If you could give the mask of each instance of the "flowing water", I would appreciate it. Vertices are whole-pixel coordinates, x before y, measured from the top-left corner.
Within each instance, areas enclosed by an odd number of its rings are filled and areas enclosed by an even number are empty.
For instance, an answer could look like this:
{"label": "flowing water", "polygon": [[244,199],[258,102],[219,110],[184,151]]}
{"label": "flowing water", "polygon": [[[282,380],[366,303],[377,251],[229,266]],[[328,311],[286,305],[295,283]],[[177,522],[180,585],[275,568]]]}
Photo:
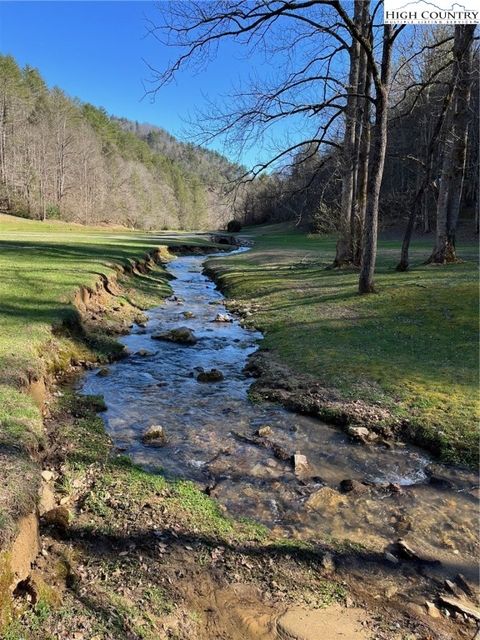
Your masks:
{"label": "flowing water", "polygon": [[[478,551],[476,478],[472,475],[440,467],[440,472],[451,481],[432,483],[427,472],[431,462],[425,453],[410,447],[398,446],[391,449],[355,444],[344,433],[315,419],[287,412],[277,405],[249,403],[247,394],[251,381],[243,372],[248,356],[256,350],[262,337],[260,333],[242,327],[237,319],[230,323],[213,321],[218,313],[227,314],[223,296],[202,272],[204,256],[178,257],[168,265],[174,296],[150,312],[147,327],[136,327],[122,341],[132,355],[110,366],[109,375],[101,377],[91,370],[82,383],[83,394],[103,394],[108,408],[104,415],[107,430],[118,449],[125,452],[137,463],[151,470],[160,469],[168,476],[188,478],[210,487],[212,493],[232,514],[250,517],[269,526],[285,537],[320,540],[330,536],[382,549],[400,537],[412,540],[453,569],[474,576]],[[263,425],[271,426],[271,439],[289,453],[299,452],[308,458],[308,478],[296,478],[291,462],[276,458],[272,449],[245,442],[237,434],[250,437]],[[198,340],[194,346],[152,339],[151,335],[182,326],[192,328]],[[343,495],[337,491],[340,481],[349,478],[376,483],[379,487],[361,495]],[[142,434],[150,425],[163,425],[169,440],[163,448],[142,444]],[[224,381],[203,384],[196,379],[200,366],[207,371],[215,367],[224,373]],[[400,492],[384,488],[387,483],[401,485]]]}

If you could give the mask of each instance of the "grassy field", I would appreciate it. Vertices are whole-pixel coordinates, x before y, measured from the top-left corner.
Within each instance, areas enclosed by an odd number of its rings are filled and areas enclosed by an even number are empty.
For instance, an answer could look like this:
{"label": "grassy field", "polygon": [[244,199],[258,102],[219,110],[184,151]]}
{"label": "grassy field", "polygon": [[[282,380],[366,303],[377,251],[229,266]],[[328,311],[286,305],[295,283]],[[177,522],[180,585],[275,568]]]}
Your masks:
{"label": "grassy field", "polygon": [[358,399],[385,407],[394,415],[409,420],[416,438],[438,452],[444,460],[471,463],[478,461],[478,316],[477,249],[475,244],[459,246],[462,263],[445,266],[422,265],[431,248],[431,239],[414,243],[412,250],[412,269],[403,275],[394,271],[399,255],[400,242],[380,241],[376,282],[379,293],[369,296],[357,296],[358,273],[351,270],[325,270],[334,257],[335,243],[333,238],[309,236],[278,225],[247,230],[255,240],[255,248],[246,254],[208,261],[219,275],[221,284],[230,296],[253,306],[253,321],[265,334],[264,346],[296,372],[311,374],[326,386],[337,389],[346,400]]}
{"label": "grassy field", "polygon": [[[72,304],[72,298],[81,285],[93,286],[101,275],[109,276],[116,272],[115,266],[140,259],[157,246],[181,244],[187,238],[180,233],[155,235],[129,232],[121,229],[87,228],[59,223],[42,223],[0,215],[0,462],[2,466],[2,484],[0,488],[0,544],[12,535],[16,514],[29,511],[35,498],[38,480],[33,481],[37,473],[30,457],[45,445],[41,413],[31,395],[26,393],[30,381],[41,379],[45,373],[54,373],[68,366],[72,360],[93,360],[109,356],[119,345],[110,335],[80,335],[78,331],[66,332],[63,327],[78,325],[78,314]],[[161,268],[147,275],[121,276],[122,295],[114,299],[117,311],[109,310],[102,318],[103,324],[108,323],[111,312],[113,325],[119,309],[125,309],[125,318],[131,317],[137,306],[145,308],[156,303],[169,292],[168,279]],[[207,242],[202,238],[189,239],[189,244]]]}

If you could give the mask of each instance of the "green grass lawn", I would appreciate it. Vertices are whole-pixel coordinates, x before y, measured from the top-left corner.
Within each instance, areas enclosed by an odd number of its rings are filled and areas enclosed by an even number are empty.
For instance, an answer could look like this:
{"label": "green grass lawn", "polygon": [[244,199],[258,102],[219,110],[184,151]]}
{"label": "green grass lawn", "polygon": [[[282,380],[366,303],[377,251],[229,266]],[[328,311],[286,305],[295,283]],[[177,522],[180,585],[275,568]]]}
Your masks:
{"label": "green grass lawn", "polygon": [[[43,223],[0,215],[0,462],[2,466],[2,483],[0,487],[0,543],[10,537],[14,523],[11,514],[27,512],[36,498],[37,482],[33,482],[34,468],[30,456],[45,444],[40,410],[27,392],[29,382],[68,365],[72,357],[93,360],[115,348],[115,340],[110,337],[88,341],[84,336],[66,335],[62,328],[65,323],[75,326],[78,315],[71,301],[81,285],[93,286],[102,274],[108,276],[116,272],[115,266],[143,258],[147,252],[161,245],[195,244],[207,242],[207,238],[197,237],[193,239],[181,233],[146,234],[117,229],[88,228],[60,223]],[[124,297],[119,296],[115,303],[133,311],[130,301],[143,308],[159,302],[170,291],[165,271],[159,269],[148,275],[121,276]]]}
{"label": "green grass lawn", "polygon": [[254,303],[254,323],[266,334],[263,344],[295,371],[311,374],[325,385],[339,390],[345,399],[359,399],[385,407],[395,415],[410,420],[416,441],[423,441],[446,460],[474,463],[478,460],[478,307],[477,248],[475,244],[459,245],[459,254],[465,262],[446,266],[422,265],[431,248],[431,240],[417,241],[412,248],[412,269],[406,273],[396,273],[400,242],[380,241],[376,282],[378,293],[368,296],[357,296],[358,273],[352,270],[325,270],[334,257],[335,242],[333,238],[306,235],[280,225],[247,229],[256,242],[253,251],[237,256],[208,261],[220,275],[221,284],[231,296],[242,302]]}

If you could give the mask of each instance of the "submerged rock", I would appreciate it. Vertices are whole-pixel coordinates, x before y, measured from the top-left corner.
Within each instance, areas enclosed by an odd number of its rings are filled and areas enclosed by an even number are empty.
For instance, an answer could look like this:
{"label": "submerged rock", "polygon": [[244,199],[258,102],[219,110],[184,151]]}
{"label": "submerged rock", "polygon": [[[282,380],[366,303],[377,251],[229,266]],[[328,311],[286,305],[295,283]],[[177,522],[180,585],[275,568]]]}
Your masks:
{"label": "submerged rock", "polygon": [[135,316],[134,321],[137,326],[144,328],[147,324],[148,318],[145,314],[141,313],[140,313]]}
{"label": "submerged rock", "polygon": [[264,425],[258,429],[256,433],[259,437],[271,437],[273,434],[272,428],[268,425]]}
{"label": "submerged rock", "polygon": [[218,382],[224,380],[224,374],[218,369],[213,368],[209,371],[200,371],[196,378],[198,382]]}
{"label": "submerged rock", "polygon": [[309,468],[308,462],[306,456],[297,452],[293,457],[293,462],[294,472],[297,478],[303,478],[308,474]]}
{"label": "submerged rock", "polygon": [[191,311],[185,311],[181,314],[187,319],[191,319],[195,318],[195,314]]}
{"label": "submerged rock", "polygon": [[371,436],[370,430],[365,427],[360,427],[350,426],[347,431],[348,435],[358,442],[367,443]]}
{"label": "submerged rock", "polygon": [[109,375],[110,373],[110,372],[109,368],[105,367],[101,367],[97,373],[97,376],[101,377],[105,377]]}
{"label": "submerged rock", "polygon": [[275,457],[283,461],[286,461],[292,458],[288,451],[285,450],[282,446],[277,443],[271,443],[271,447]]}
{"label": "submerged rock", "polygon": [[308,499],[306,503],[307,508],[319,511],[327,511],[336,510],[338,507],[346,504],[346,498],[335,490],[329,487],[323,487],[312,494]]}
{"label": "submerged rock", "polygon": [[363,483],[354,479],[345,479],[340,482],[339,488],[342,493],[351,493],[357,495],[359,495],[368,491],[369,487]]}
{"label": "submerged rock", "polygon": [[452,489],[455,485],[448,479],[440,476],[434,475],[429,476],[429,484],[434,486],[437,489],[445,490]]}
{"label": "submerged rock", "polygon": [[135,354],[135,355],[145,357],[152,356],[153,354],[154,353],[145,349],[139,349]]}
{"label": "submerged rock", "polygon": [[147,445],[152,446],[159,447],[163,446],[167,443],[167,439],[165,431],[163,427],[159,425],[152,425],[146,429],[142,436],[142,442]]}
{"label": "submerged rock", "polygon": [[196,336],[192,330],[186,327],[179,327],[166,332],[152,335],[152,339],[170,341],[183,344],[192,345],[196,344],[197,340]]}

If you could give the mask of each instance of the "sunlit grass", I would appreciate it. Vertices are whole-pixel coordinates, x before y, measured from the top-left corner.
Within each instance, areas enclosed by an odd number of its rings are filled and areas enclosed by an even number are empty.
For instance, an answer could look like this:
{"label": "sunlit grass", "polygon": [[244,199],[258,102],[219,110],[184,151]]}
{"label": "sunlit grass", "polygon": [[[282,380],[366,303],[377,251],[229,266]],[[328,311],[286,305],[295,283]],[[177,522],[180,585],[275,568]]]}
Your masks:
{"label": "sunlit grass", "polygon": [[353,270],[326,270],[334,257],[335,243],[334,238],[311,236],[277,227],[252,230],[257,244],[250,253],[215,260],[222,282],[232,297],[257,304],[254,316],[255,324],[265,332],[264,346],[270,349],[296,371],[312,374],[326,386],[335,387],[346,398],[380,403],[396,415],[409,420],[418,437],[447,459],[471,462],[477,460],[478,416],[478,328],[477,249],[475,244],[459,246],[459,253],[465,262],[441,267],[423,265],[431,247],[429,240],[415,243],[412,250],[412,269],[406,273],[396,273],[400,242],[380,242],[376,281],[377,293],[370,296],[357,296],[358,273]]}
{"label": "sunlit grass", "polygon": [[[79,316],[72,303],[75,292],[82,286],[94,287],[101,276],[111,276],[118,273],[118,267],[143,258],[149,252],[161,245],[204,244],[210,240],[207,236],[191,238],[181,233],[138,233],[119,228],[115,229],[89,228],[57,222],[44,223],[0,215],[0,453],[10,451],[4,462],[5,476],[4,488],[0,490],[0,520],[5,523],[0,529],[0,544],[11,536],[16,515],[29,510],[36,491],[36,484],[31,482],[32,473],[22,473],[30,487],[28,493],[32,497],[22,503],[11,496],[16,477],[22,485],[21,468],[32,470],[31,456],[45,443],[40,410],[27,392],[31,382],[64,370],[72,360],[91,360],[108,357],[119,346],[111,335],[83,336],[79,330]],[[159,268],[146,275],[120,275],[121,291],[116,304],[128,307],[129,302],[144,308],[159,303],[170,291],[166,272]],[[73,332],[65,334],[63,329],[66,324]]]}

